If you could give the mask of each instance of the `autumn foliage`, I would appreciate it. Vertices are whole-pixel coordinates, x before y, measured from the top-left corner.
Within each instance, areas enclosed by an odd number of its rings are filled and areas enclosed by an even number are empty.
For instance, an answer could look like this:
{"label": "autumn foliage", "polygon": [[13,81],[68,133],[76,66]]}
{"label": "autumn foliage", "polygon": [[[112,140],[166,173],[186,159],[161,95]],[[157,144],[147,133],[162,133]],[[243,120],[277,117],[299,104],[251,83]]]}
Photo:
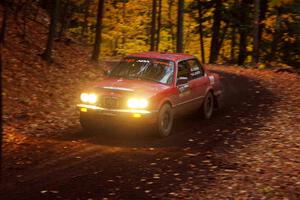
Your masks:
{"label": "autumn foliage", "polygon": [[59,0],[49,1],[45,0],[33,1],[15,1],[4,1],[3,7],[9,14],[14,15],[15,22],[19,25],[22,35],[26,39],[26,24],[35,20],[38,13],[44,10],[50,15],[47,42],[44,46],[45,50],[41,54],[44,59],[51,61],[52,41],[66,38],[70,41],[76,41],[86,45],[91,45],[94,49],[91,56],[93,60],[103,59],[113,56],[120,56],[134,52],[141,52],[150,50],[176,52],[181,51],[197,55],[203,61],[214,63],[227,63],[243,65],[255,64],[256,67],[290,67],[298,68],[300,51],[299,36],[299,15],[300,5],[298,1],[292,0],[263,0],[259,1],[237,0],[225,1],[219,0],[213,1],[191,0],[180,1],[170,0],[142,0],[138,1],[132,0],[97,1],[87,0],[76,1],[70,0]]}
{"label": "autumn foliage", "polygon": [[[299,75],[293,72],[299,69],[299,35],[300,25],[299,20],[300,2],[295,0],[263,0],[259,1],[237,0],[223,1],[185,0],[183,13],[178,13],[179,0],[157,0],[153,11],[154,0],[120,0],[104,1],[101,26],[101,38],[97,63],[91,60],[96,41],[96,32],[99,1],[93,0],[23,0],[1,1],[0,9],[2,72],[2,86],[4,142],[3,189],[0,193],[0,199],[78,199],[121,198],[140,199],[300,199],[299,158],[300,82]],[[178,45],[184,52],[197,55],[202,61],[216,63],[205,67],[220,74],[224,87],[226,107],[215,115],[211,121],[201,121],[191,116],[176,121],[175,134],[165,140],[141,136],[140,132],[129,133],[118,127],[121,134],[85,135],[80,131],[77,112],[75,108],[82,87],[87,82],[100,80],[106,67],[127,53],[148,51],[151,47],[158,51],[178,52]],[[183,14],[182,33],[178,29],[177,17]],[[256,39],[253,32],[254,24],[258,25]],[[178,42],[178,35],[182,35],[182,40]],[[258,52],[252,51],[257,44]],[[51,21],[53,30],[50,35]],[[57,15],[53,23],[53,15]],[[243,66],[228,66],[238,64]]]}

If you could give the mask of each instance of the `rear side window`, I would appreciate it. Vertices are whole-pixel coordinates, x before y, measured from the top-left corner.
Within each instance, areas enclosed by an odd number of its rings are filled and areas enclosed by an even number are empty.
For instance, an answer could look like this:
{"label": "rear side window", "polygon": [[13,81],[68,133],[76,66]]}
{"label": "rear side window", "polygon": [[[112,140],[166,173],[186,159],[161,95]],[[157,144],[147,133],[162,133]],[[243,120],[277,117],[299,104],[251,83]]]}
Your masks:
{"label": "rear side window", "polygon": [[191,79],[195,79],[200,77],[204,75],[204,71],[203,68],[197,59],[191,59],[186,61],[189,66],[189,72],[190,70],[189,78]]}

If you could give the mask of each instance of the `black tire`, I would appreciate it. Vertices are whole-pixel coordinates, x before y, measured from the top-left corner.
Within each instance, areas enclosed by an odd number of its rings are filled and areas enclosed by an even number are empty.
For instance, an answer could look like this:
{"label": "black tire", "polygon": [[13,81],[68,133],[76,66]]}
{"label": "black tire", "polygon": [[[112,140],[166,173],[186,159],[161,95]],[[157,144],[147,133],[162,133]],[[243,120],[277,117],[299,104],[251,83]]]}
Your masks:
{"label": "black tire", "polygon": [[81,119],[80,118],[80,123],[82,128],[84,132],[89,133],[95,131],[95,127],[94,124],[87,120]]}
{"label": "black tire", "polygon": [[204,100],[200,111],[202,118],[206,119],[210,119],[213,113],[214,105],[214,98],[212,92],[208,92],[208,94],[206,95]]}
{"label": "black tire", "polygon": [[157,128],[157,133],[159,137],[166,137],[170,135],[172,130],[174,118],[172,108],[169,104],[164,104],[161,108],[158,115]]}
{"label": "black tire", "polygon": [[96,124],[85,115],[81,113],[80,116],[80,123],[82,128],[85,133],[86,134],[90,134],[96,130]]}

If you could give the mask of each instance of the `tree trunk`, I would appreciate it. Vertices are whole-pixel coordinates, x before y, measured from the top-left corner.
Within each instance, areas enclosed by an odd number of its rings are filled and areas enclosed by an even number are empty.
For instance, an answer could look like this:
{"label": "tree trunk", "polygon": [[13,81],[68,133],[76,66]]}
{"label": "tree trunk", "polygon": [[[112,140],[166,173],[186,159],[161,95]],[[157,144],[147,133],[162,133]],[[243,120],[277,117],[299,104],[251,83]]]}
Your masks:
{"label": "tree trunk", "polygon": [[67,0],[64,4],[62,11],[62,14],[60,20],[60,27],[59,31],[57,35],[58,38],[61,38],[64,34],[65,30],[67,29],[69,22],[68,23],[69,19],[69,14],[70,0]]}
{"label": "tree trunk", "polygon": [[52,52],[54,39],[56,31],[57,21],[59,12],[59,8],[60,0],[54,0],[54,2],[51,14],[51,19],[49,28],[48,37],[46,48],[42,55],[42,58],[48,62],[48,63],[52,62]]}
{"label": "tree trunk", "polygon": [[230,59],[231,63],[235,63],[235,54],[236,38],[236,28],[234,24],[233,24],[231,32],[231,48],[230,57],[231,57]]}
{"label": "tree trunk", "polygon": [[58,38],[61,38],[64,34],[64,33],[67,28],[69,24],[69,22],[68,22],[70,17],[69,14],[70,0],[68,0],[65,3],[64,7],[63,5],[63,12],[61,18],[60,26],[60,30],[58,34]]}
{"label": "tree trunk", "polygon": [[231,22],[231,34],[230,38],[231,42],[230,57],[230,63],[235,64],[237,60],[236,59],[236,53],[237,35],[238,25],[239,11],[238,13],[239,7],[238,9],[239,3],[238,5],[239,0],[234,0],[234,5],[233,3],[231,14],[232,12],[232,18],[230,24]]}
{"label": "tree trunk", "polygon": [[7,9],[8,9],[4,2],[2,6],[3,8],[3,13],[1,26],[0,39],[0,43],[3,44],[4,44],[5,40],[5,36],[7,23]]}
{"label": "tree trunk", "polygon": [[188,26],[187,25],[186,33],[184,37],[184,41],[183,39],[184,43],[183,46],[183,50],[186,49],[188,49],[189,43],[190,45],[191,37],[190,36],[191,32],[191,28]]}
{"label": "tree trunk", "polygon": [[205,56],[204,43],[203,34],[202,19],[202,9],[200,0],[198,0],[198,14],[199,32],[200,42],[201,58],[203,64],[205,64]]}
{"label": "tree trunk", "polygon": [[162,7],[162,0],[159,0],[158,13],[158,17],[157,22],[158,20],[157,34],[156,47],[156,51],[159,51],[160,35],[161,23],[161,15],[162,9],[161,11]]}
{"label": "tree trunk", "polygon": [[223,28],[222,34],[219,36],[220,38],[218,42],[218,46],[217,44],[218,49],[217,50],[218,54],[219,54],[221,47],[227,33],[228,27],[229,27],[228,22]]}
{"label": "tree trunk", "polygon": [[98,61],[100,53],[101,38],[102,32],[102,24],[104,9],[104,0],[99,0],[98,3],[97,20],[96,26],[96,30],[94,46],[91,59],[93,60],[91,61]]}
{"label": "tree trunk", "polygon": [[239,48],[238,65],[243,65],[245,60],[247,56],[247,48],[246,50],[247,42],[247,34],[245,30],[240,30],[240,33]]}
{"label": "tree trunk", "polygon": [[174,25],[172,18],[172,8],[174,1],[175,0],[169,0],[168,3],[168,18],[170,29],[171,41],[171,43],[172,53],[175,49],[175,40]]}
{"label": "tree trunk", "polygon": [[218,56],[218,52],[219,46],[218,48],[219,38],[219,34],[221,22],[221,8],[222,4],[221,0],[216,0],[215,3],[215,7],[213,21],[212,33],[212,37],[210,49],[210,58],[209,62],[211,63],[215,63],[217,60]]}
{"label": "tree trunk", "polygon": [[253,50],[252,61],[254,65],[258,63],[259,61],[259,28],[259,24],[260,6],[260,0],[254,0],[254,15],[253,32]]}
{"label": "tree trunk", "polygon": [[89,10],[90,0],[85,0],[84,5],[84,20],[81,31],[81,40],[83,43],[86,34],[87,32],[87,26],[88,22]]}
{"label": "tree trunk", "polygon": [[118,38],[115,38],[113,42],[114,43],[112,52],[112,56],[116,56],[118,52],[117,50],[118,46]]}
{"label": "tree trunk", "polygon": [[271,45],[271,51],[269,56],[269,60],[275,60],[277,57],[277,53],[276,55],[277,50],[278,42],[280,39],[280,32],[281,16],[280,18],[281,14],[281,8],[278,8],[277,13],[275,24],[275,29],[273,35],[273,37]]}
{"label": "tree trunk", "polygon": [[268,8],[268,0],[260,0],[260,7],[259,22],[258,40],[260,44],[260,42],[261,40],[264,27],[264,23],[261,22],[264,21],[266,19],[266,15]]}
{"label": "tree trunk", "polygon": [[180,52],[179,53],[183,52],[183,21],[184,15],[183,17],[184,13],[184,0],[178,0],[178,11],[177,15],[178,13],[177,20],[177,39],[176,48],[176,52]]}
{"label": "tree trunk", "polygon": [[152,3],[152,17],[151,26],[150,47],[150,51],[154,51],[155,49],[155,38],[156,22],[156,14],[157,0],[153,0]]}
{"label": "tree trunk", "polygon": [[[126,0],[123,0],[122,5],[122,19],[124,24],[126,24]],[[123,28],[122,30],[122,48],[125,49],[126,38],[125,35],[126,37],[126,32]]]}
{"label": "tree trunk", "polygon": [[240,34],[239,43],[239,52],[238,61],[238,65],[243,65],[247,56],[247,18],[247,14],[248,10],[247,8],[248,6],[246,0],[242,0],[240,5],[239,8],[239,36]]}

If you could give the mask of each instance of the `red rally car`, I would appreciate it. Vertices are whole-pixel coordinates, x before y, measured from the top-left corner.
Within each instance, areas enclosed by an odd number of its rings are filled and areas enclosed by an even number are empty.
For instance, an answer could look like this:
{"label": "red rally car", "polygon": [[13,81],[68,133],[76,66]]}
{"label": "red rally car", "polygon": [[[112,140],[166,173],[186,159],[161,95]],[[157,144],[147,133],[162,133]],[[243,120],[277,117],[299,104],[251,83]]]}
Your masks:
{"label": "red rally car", "polygon": [[95,123],[103,126],[107,121],[133,123],[145,123],[155,125],[155,132],[160,136],[167,136],[171,133],[173,124],[174,117],[199,110],[200,114],[207,120],[211,117],[214,109],[220,105],[220,98],[221,92],[219,76],[216,74],[208,72],[200,63],[196,57],[188,54],[178,53],[170,53],[149,52],[141,53],[131,54],[122,59],[102,81],[90,84],[80,97],[81,103],[77,105],[80,111],[80,123],[84,129],[90,129]]}

